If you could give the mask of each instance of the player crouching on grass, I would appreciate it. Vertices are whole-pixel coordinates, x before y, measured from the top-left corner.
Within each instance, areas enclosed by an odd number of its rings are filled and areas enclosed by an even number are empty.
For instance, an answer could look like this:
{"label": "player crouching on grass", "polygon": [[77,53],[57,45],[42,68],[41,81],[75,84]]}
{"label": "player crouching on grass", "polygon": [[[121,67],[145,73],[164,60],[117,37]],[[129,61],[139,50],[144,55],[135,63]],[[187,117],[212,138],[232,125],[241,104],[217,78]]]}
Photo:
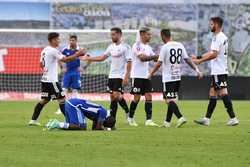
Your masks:
{"label": "player crouching on grass", "polygon": [[163,92],[163,96],[165,100],[168,105],[167,115],[162,127],[169,127],[171,126],[170,122],[173,114],[174,113],[178,119],[178,121],[176,127],[181,127],[185,122],[186,124],[186,120],[181,113],[176,103],[181,79],[181,62],[183,58],[187,64],[193,69],[197,72],[198,77],[201,78],[202,74],[197,67],[188,56],[186,50],[182,44],[178,42],[172,41],[171,37],[171,33],[169,29],[164,29],[162,30],[161,31],[161,37],[164,44],[161,49],[159,58],[157,63],[153,69],[152,70],[148,78],[151,78],[158,69],[162,66],[162,72]]}
{"label": "player crouching on grass", "polygon": [[59,122],[59,121],[55,119],[50,121],[46,124],[46,128],[49,130],[54,129],[75,130],[86,130],[87,126],[86,118],[87,118],[93,121],[92,128],[92,130],[108,130],[114,127],[115,123],[116,122],[114,117],[110,116],[110,113],[107,111],[100,105],[87,101],[83,99],[74,98],[72,99],[66,100],[65,107],[65,122]]}

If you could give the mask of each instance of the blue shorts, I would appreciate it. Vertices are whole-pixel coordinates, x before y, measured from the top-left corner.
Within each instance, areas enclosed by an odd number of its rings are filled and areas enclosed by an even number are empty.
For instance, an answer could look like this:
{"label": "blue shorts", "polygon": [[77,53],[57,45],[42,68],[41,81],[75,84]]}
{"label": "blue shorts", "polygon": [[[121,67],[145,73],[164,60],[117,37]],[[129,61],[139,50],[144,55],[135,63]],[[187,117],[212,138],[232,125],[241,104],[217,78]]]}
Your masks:
{"label": "blue shorts", "polygon": [[82,128],[86,128],[87,126],[86,120],[84,115],[82,111],[81,113],[81,110],[73,106],[66,102],[65,103],[65,113],[66,123],[73,124],[74,124]]}
{"label": "blue shorts", "polygon": [[78,72],[67,72],[64,74],[63,81],[63,88],[70,89],[68,88],[76,89],[80,89],[81,87],[80,73]]}

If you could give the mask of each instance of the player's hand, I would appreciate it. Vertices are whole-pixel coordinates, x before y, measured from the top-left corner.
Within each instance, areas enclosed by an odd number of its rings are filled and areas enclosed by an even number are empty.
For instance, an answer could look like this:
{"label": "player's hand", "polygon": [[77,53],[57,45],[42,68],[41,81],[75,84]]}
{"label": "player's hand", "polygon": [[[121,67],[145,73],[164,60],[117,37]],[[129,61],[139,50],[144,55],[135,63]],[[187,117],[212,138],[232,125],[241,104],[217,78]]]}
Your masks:
{"label": "player's hand", "polygon": [[149,74],[147,78],[150,80],[151,80],[152,76],[152,74]]}
{"label": "player's hand", "polygon": [[129,78],[127,77],[126,76],[123,80],[122,84],[125,86],[128,85],[129,81]]}
{"label": "player's hand", "polygon": [[203,77],[203,73],[202,72],[197,72],[198,78],[198,79],[202,79]]}
{"label": "player's hand", "polygon": [[87,52],[85,48],[81,48],[81,50],[80,48],[78,52],[76,52],[77,56],[85,56],[86,52]]}

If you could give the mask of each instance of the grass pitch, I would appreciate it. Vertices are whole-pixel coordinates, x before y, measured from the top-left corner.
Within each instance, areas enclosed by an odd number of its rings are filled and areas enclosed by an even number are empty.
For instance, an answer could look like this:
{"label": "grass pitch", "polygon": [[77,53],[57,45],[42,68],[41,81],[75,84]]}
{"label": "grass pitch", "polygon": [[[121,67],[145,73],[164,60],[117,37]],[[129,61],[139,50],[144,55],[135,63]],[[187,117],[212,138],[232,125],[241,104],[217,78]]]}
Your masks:
{"label": "grass pitch", "polygon": [[[135,117],[139,127],[130,127],[125,124],[125,116],[123,111],[119,108],[117,131],[108,131],[104,132],[96,131],[65,131],[61,130],[53,131],[42,131],[43,127],[28,127],[27,124],[32,114],[35,102],[0,102],[0,167],[66,167],[70,166],[75,167],[165,167],[227,167],[231,166],[250,167],[250,101],[233,101],[236,113],[241,122],[239,126],[233,127],[227,127],[225,124],[228,118],[224,108],[222,102],[218,103],[210,127],[205,127],[199,126],[193,123],[193,119],[199,118],[205,114],[207,103],[206,101],[180,101],[179,104],[180,109],[189,122],[179,129],[173,127],[168,129],[144,126],[145,115],[143,101],[138,107]],[[40,121],[43,125],[51,118],[56,118],[63,121],[63,116],[57,116],[53,113],[57,110],[57,103],[50,103],[41,114]],[[163,122],[166,112],[166,105],[162,102],[155,102],[153,105],[153,117],[154,121],[160,124]],[[104,106],[108,106],[108,103],[103,102]],[[174,124],[177,119],[173,119]]]}

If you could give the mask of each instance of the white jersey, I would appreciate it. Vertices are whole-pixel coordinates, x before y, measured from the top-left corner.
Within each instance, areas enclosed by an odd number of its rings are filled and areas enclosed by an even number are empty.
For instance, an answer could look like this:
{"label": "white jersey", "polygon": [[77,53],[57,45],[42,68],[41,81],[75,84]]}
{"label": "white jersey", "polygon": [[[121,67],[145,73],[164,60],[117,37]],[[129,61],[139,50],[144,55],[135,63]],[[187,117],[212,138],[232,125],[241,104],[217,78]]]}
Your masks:
{"label": "white jersey", "polygon": [[131,78],[140,78],[147,79],[147,78],[149,74],[149,61],[143,62],[138,58],[139,57],[137,56],[142,54],[147,56],[151,56],[155,55],[155,54],[152,49],[148,44],[144,44],[141,42],[137,42],[133,45],[132,50],[132,65],[131,74]]}
{"label": "white jersey", "polygon": [[172,41],[170,41],[162,46],[159,57],[159,59],[158,61],[162,62],[162,81],[163,83],[168,82],[178,81],[181,80],[181,63],[182,59],[184,59],[188,58],[188,56],[186,50],[182,44],[178,42]]}
{"label": "white jersey", "polygon": [[215,75],[228,74],[228,66],[227,62],[228,50],[228,39],[224,33],[222,32],[217,33],[219,34],[214,35],[212,41],[211,46],[211,50],[214,50],[218,52],[218,54],[217,58],[211,60],[211,75]]}
{"label": "white jersey", "polygon": [[59,50],[50,46],[48,46],[44,48],[41,53],[40,62],[42,63],[43,67],[43,73],[41,81],[44,82],[58,82],[58,61],[62,59],[64,56]]}
{"label": "white jersey", "polygon": [[119,78],[123,79],[125,74],[125,66],[127,62],[132,60],[131,55],[131,49],[129,45],[125,43],[121,43],[118,45],[117,46],[114,42],[113,44],[110,44],[108,48],[106,50],[104,54],[104,55],[111,56],[111,65],[110,69],[109,78]]}

